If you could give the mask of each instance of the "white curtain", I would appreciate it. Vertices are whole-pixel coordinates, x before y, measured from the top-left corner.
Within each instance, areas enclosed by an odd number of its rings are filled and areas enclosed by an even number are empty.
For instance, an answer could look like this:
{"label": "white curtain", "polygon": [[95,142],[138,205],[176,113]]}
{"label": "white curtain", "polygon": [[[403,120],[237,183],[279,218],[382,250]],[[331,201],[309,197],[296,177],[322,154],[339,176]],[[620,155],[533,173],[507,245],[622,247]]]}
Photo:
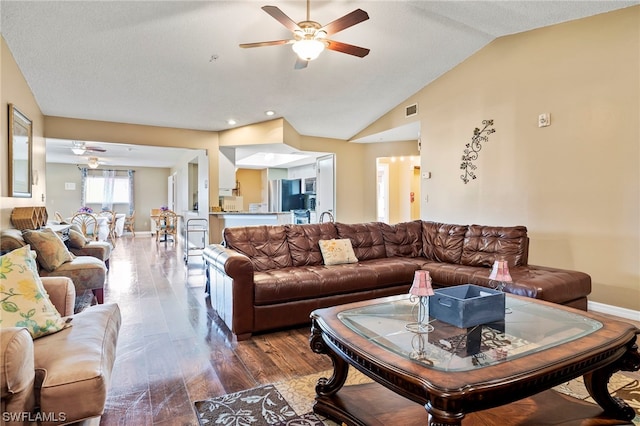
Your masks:
{"label": "white curtain", "polygon": [[116,172],[115,170],[103,170],[104,185],[103,194],[102,211],[106,210],[113,211],[113,201],[114,187]]}

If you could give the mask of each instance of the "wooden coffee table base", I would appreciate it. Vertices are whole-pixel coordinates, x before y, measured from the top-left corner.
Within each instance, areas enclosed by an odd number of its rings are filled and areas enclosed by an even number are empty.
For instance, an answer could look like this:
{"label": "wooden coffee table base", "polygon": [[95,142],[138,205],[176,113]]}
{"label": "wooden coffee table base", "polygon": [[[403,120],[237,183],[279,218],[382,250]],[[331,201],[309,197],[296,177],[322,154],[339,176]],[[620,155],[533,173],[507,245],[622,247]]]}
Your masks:
{"label": "wooden coffee table base", "polygon": [[[349,425],[360,426],[387,426],[393,424],[407,426],[425,426],[429,424],[428,414],[422,406],[400,396],[376,383],[345,386],[331,396],[317,396],[313,410],[318,414]],[[507,425],[530,426],[559,425],[568,426],[623,425],[633,425],[633,423],[604,417],[602,408],[597,405],[576,399],[552,390],[547,390],[531,397],[506,405],[478,412],[467,414],[462,422],[464,426],[503,426]]]}

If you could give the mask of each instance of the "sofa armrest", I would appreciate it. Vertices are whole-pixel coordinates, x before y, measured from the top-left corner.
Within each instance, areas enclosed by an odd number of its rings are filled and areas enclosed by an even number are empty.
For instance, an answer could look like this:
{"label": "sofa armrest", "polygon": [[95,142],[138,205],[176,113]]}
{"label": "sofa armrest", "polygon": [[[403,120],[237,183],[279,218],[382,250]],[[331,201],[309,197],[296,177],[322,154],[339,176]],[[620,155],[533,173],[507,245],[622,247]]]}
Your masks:
{"label": "sofa armrest", "polygon": [[[0,389],[3,412],[19,414],[31,412],[35,403],[34,384],[35,376],[33,339],[26,328],[14,327],[0,329]],[[6,425],[21,424],[23,422],[14,422],[9,421]]]}
{"label": "sofa armrest", "polygon": [[253,265],[249,257],[234,250],[225,247],[219,244],[211,244],[204,250],[203,257],[206,263],[210,292],[212,300],[217,299],[215,307],[219,315],[239,340],[249,337],[253,330],[254,312],[254,270]]}
{"label": "sofa armrest", "polygon": [[58,311],[63,316],[71,316],[74,312],[76,294],[75,287],[71,279],[67,277],[40,277],[51,301]]}

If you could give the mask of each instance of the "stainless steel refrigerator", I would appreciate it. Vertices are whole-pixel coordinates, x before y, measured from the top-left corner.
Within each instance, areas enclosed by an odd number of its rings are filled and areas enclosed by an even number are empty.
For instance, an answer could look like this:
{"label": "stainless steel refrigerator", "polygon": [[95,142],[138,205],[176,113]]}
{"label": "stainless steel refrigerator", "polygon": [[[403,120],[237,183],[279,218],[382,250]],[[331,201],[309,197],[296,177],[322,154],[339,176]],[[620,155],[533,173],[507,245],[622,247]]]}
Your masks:
{"label": "stainless steel refrigerator", "polygon": [[302,209],[304,206],[304,198],[301,191],[301,179],[279,179],[275,180],[270,180],[268,187],[268,200],[269,212],[285,212],[293,210]]}

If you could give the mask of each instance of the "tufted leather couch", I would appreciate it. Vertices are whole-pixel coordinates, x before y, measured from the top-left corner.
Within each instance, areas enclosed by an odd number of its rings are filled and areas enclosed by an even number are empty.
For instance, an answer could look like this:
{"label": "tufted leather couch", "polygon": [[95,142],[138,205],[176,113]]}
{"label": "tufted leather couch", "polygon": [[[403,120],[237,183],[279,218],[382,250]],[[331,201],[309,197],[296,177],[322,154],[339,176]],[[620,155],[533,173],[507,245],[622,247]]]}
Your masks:
{"label": "tufted leather couch", "polygon": [[[504,259],[508,261],[513,283],[507,283],[504,291],[587,310],[587,297],[591,291],[591,277],[585,273],[528,264],[528,239],[526,226],[501,227],[493,226],[448,224],[417,220],[393,225],[377,222],[356,224],[332,223],[235,227],[224,229],[224,244],[212,244],[204,250],[203,256],[207,266],[207,286],[213,306],[220,317],[239,340],[248,339],[252,333],[307,323],[311,312],[318,308],[408,292],[416,269],[429,270],[435,288],[470,283],[493,288],[497,284],[488,278],[495,259]],[[350,238],[358,263],[324,266],[318,240]]]}

